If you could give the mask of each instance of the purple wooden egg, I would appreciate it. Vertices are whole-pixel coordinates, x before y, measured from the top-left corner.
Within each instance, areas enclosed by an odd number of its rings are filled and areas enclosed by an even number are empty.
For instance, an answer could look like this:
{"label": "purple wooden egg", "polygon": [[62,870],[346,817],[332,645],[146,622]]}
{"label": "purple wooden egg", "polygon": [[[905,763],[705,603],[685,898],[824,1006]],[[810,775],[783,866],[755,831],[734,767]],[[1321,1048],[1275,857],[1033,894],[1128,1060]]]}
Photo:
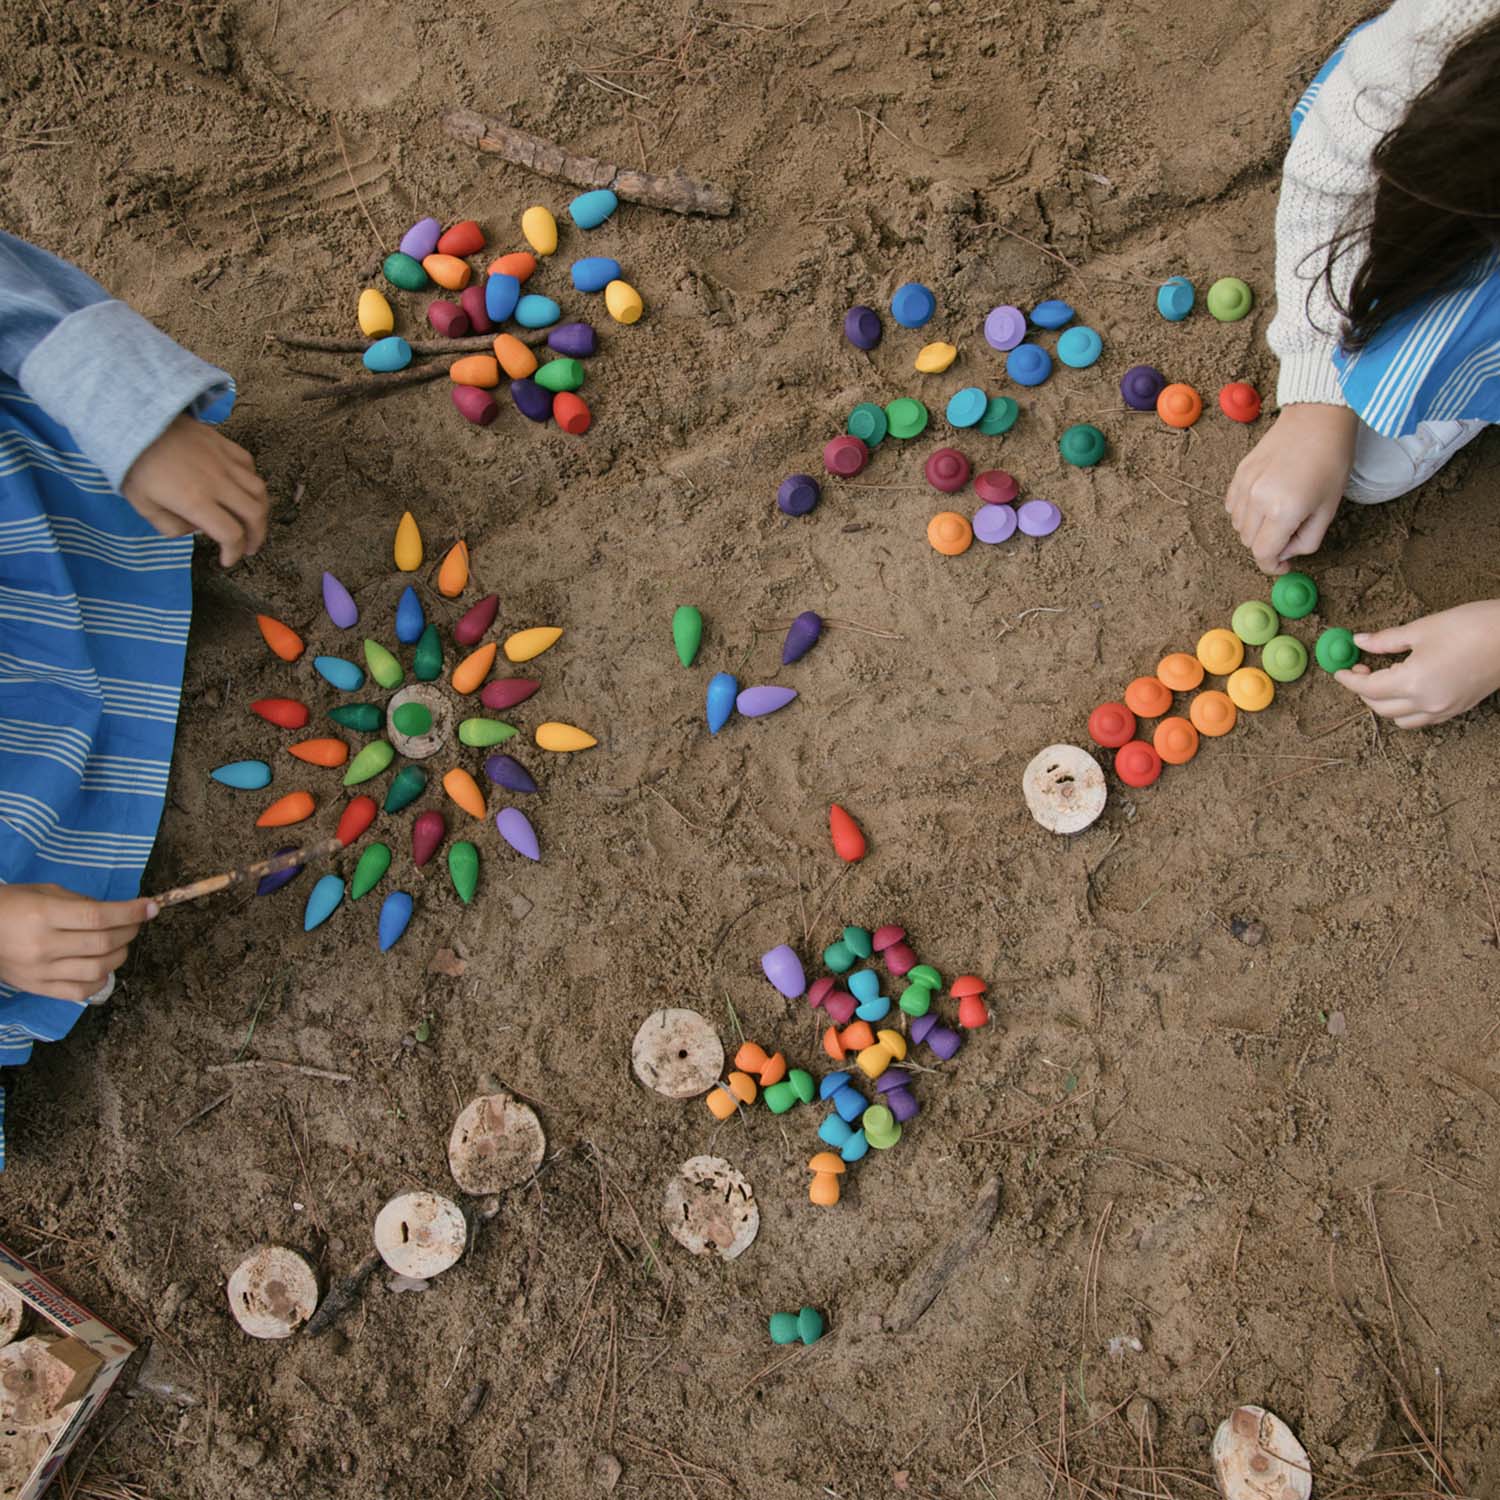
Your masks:
{"label": "purple wooden egg", "polygon": [[552,393],[544,389],[531,379],[518,379],[511,382],[510,389],[514,402],[523,415],[535,422],[545,423],[549,420],[552,409]]}
{"label": "purple wooden egg", "polygon": [[435,252],[438,240],[442,233],[442,225],[436,218],[424,217],[407,230],[399,243],[399,251],[418,261]]}
{"label": "purple wooden egg", "polygon": [[[256,894],[261,897],[271,894],[288,884],[301,872],[303,866],[297,865],[290,868],[262,877],[258,884]],[[296,846],[287,846],[276,851],[276,856],[292,852]]]}
{"label": "purple wooden egg", "polygon": [[804,969],[796,953],[788,945],[780,945],[765,953],[760,961],[766,977],[788,1000],[798,998],[804,993],[806,986]]}
{"label": "purple wooden egg", "polygon": [[736,708],[741,715],[747,717],[763,716],[784,707],[797,697],[796,689],[774,685],[761,685],[748,688],[740,692],[736,700]]}
{"label": "purple wooden egg", "polygon": [[588,323],[573,322],[556,326],[549,334],[547,340],[548,347],[562,355],[578,358],[586,358],[595,354],[597,347],[597,338],[594,330]]}
{"label": "purple wooden egg", "polygon": [[936,1015],[930,1011],[928,1013],[913,1020],[910,1030],[913,1042],[920,1045],[938,1023]]}
{"label": "purple wooden egg", "polygon": [[495,784],[517,793],[534,793],[538,791],[537,784],[521,764],[508,754],[499,753],[488,756],[485,763],[486,776]]}
{"label": "purple wooden egg", "polygon": [[539,843],[535,831],[527,817],[517,809],[507,807],[496,816],[496,825],[501,835],[511,847],[528,859],[535,861],[540,859]]}
{"label": "purple wooden egg", "polygon": [[453,629],[454,640],[459,646],[472,647],[478,643],[495,619],[498,608],[498,594],[489,594],[470,607],[455,625]]}
{"label": "purple wooden egg", "polygon": [[793,663],[805,655],[820,638],[823,623],[821,617],[813,611],[805,611],[797,616],[788,630],[783,644],[781,660],[784,665]]}
{"label": "purple wooden egg", "polygon": [[325,571],[322,576],[322,594],[325,608],[332,622],[341,629],[351,628],[359,619],[358,608],[345,586],[330,572]]}
{"label": "purple wooden egg", "polygon": [[825,999],[824,1006],[831,1019],[839,1026],[847,1025],[853,1017],[858,1004],[854,996],[845,991],[834,991]]}
{"label": "purple wooden egg", "polygon": [[424,866],[434,855],[444,839],[446,832],[445,820],[440,812],[430,810],[422,813],[415,819],[412,830],[412,848],[414,864],[419,867]]}
{"label": "purple wooden egg", "polygon": [[936,1026],[927,1034],[927,1045],[939,1059],[946,1061],[951,1059],[959,1050],[961,1043],[961,1035],[955,1030],[941,1026]]}
{"label": "purple wooden egg", "polygon": [[498,414],[498,406],[488,389],[457,384],[452,384],[451,395],[454,405],[464,418],[474,425],[487,426],[494,422]]}
{"label": "purple wooden egg", "polygon": [[919,1106],[915,1098],[907,1088],[898,1088],[885,1093],[884,1102],[899,1123],[906,1123],[919,1112]]}

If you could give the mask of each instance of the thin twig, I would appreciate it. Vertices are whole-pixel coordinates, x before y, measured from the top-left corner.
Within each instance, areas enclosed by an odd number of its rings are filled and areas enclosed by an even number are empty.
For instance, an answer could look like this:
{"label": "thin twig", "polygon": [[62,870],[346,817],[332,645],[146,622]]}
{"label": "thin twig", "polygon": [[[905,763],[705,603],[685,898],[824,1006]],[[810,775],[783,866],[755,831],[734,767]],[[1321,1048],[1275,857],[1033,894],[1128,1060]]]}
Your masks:
{"label": "thin twig", "polygon": [[375,246],[379,249],[383,249],[387,240],[376,227],[367,207],[355,177],[338,122],[335,118],[332,123],[337,144],[352,188],[360,208],[371,230]]}
{"label": "thin twig", "polygon": [[350,1083],[354,1081],[352,1075],[272,1059],[259,1059],[208,1065],[203,1071],[211,1073],[245,1070],[277,1070],[340,1083]]}

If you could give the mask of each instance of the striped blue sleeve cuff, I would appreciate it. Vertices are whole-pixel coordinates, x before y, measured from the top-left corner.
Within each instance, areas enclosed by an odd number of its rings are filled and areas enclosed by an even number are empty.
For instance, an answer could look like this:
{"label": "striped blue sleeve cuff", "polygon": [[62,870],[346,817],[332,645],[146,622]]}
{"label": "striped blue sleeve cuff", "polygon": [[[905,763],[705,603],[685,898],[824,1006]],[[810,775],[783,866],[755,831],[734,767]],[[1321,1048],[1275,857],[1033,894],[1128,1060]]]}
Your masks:
{"label": "striped blue sleeve cuff", "polygon": [[139,455],[183,412],[200,414],[233,391],[229,375],[185,350],[123,302],[112,300],[90,305],[68,315],[28,354],[19,371],[19,382],[51,418],[70,430],[83,453],[99,467],[117,492]]}

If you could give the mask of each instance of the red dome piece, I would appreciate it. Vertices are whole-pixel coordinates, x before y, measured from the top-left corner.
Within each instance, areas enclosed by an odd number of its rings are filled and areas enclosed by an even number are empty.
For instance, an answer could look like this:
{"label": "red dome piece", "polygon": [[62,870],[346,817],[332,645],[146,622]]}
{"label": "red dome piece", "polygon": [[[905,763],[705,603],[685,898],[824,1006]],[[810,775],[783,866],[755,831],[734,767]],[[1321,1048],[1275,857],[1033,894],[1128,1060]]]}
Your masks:
{"label": "red dome piece", "polygon": [[882,953],[889,947],[905,938],[905,930],[897,925],[888,924],[878,927],[872,937],[873,952]]}
{"label": "red dome piece", "polygon": [[935,450],[927,459],[924,466],[924,473],[929,483],[940,492],[948,494],[954,493],[963,487],[970,475],[970,464],[966,457],[956,449],[946,447]]}
{"label": "red dome piece", "polygon": [[972,975],[962,975],[955,979],[950,989],[950,995],[957,1000],[970,996],[983,994],[987,987],[981,979]]}
{"label": "red dome piece", "polygon": [[832,439],[824,446],[823,457],[825,469],[831,474],[846,478],[854,476],[863,470],[869,459],[869,449],[862,439],[845,433]]}
{"label": "red dome piece", "polygon": [[1015,501],[1019,493],[1019,485],[1013,475],[1003,470],[995,469],[981,472],[974,479],[974,489],[979,498],[986,503],[999,504],[1009,504]]}
{"label": "red dome piece", "polygon": [[812,983],[807,992],[807,999],[810,1007],[816,1009],[823,1005],[827,997],[836,987],[837,980],[829,976],[823,976]]}
{"label": "red dome piece", "polygon": [[1154,748],[1143,741],[1132,740],[1117,749],[1115,760],[1115,770],[1121,781],[1132,787],[1143,788],[1151,785],[1160,777],[1163,762]]}
{"label": "red dome piece", "polygon": [[989,1023],[990,1014],[983,998],[977,994],[965,995],[958,1005],[958,1021],[960,1026],[966,1029],[976,1029]]}
{"label": "red dome piece", "polygon": [[1246,382],[1232,382],[1224,386],[1219,393],[1219,405],[1224,414],[1234,421],[1248,424],[1257,420],[1261,412],[1261,398],[1253,386]]}
{"label": "red dome piece", "polygon": [[307,725],[310,717],[308,708],[298,701],[284,698],[268,698],[254,701],[250,706],[253,712],[275,726],[290,730],[301,729]]}
{"label": "red dome piece", "polygon": [[373,798],[367,795],[362,795],[353,799],[344,810],[337,825],[336,837],[340,843],[346,847],[360,838],[371,825],[377,813],[377,806]]}
{"label": "red dome piece", "polygon": [[850,814],[838,804],[832,804],[829,813],[830,832],[834,849],[839,858],[850,863],[860,861],[867,853],[867,841],[858,824]]}
{"label": "red dome piece", "polygon": [[1088,733],[1095,743],[1105,748],[1118,748],[1132,739],[1136,731],[1136,717],[1124,704],[1111,701],[1099,705],[1090,714],[1088,722]]}

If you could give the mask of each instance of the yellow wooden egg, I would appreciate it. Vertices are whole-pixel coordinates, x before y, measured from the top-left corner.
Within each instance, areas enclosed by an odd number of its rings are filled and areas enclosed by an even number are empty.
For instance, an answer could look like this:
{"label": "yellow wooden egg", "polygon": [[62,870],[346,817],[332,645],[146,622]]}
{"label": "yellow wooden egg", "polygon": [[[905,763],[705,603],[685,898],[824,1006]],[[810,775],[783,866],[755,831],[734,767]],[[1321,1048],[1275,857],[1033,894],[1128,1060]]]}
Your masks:
{"label": "yellow wooden egg", "polygon": [[537,255],[548,256],[556,252],[558,244],[558,230],[555,218],[547,208],[538,205],[528,208],[522,216],[521,225],[523,235]]}
{"label": "yellow wooden egg", "polygon": [[368,288],[361,292],[358,303],[357,318],[362,333],[370,337],[379,337],[391,334],[394,328],[394,314],[387,300],[378,289]]}
{"label": "yellow wooden egg", "polygon": [[925,373],[939,373],[947,370],[955,360],[958,352],[955,346],[944,342],[934,342],[923,347],[918,353],[914,361],[916,370]]}
{"label": "yellow wooden egg", "polygon": [[538,726],[535,732],[535,739],[538,746],[546,750],[557,752],[577,751],[593,747],[598,743],[595,738],[575,726],[559,722],[547,722]]}
{"label": "yellow wooden egg", "polygon": [[560,627],[534,627],[514,633],[504,641],[504,651],[508,660],[519,663],[530,660],[544,652],[557,642],[563,632]]}
{"label": "yellow wooden egg", "polygon": [[606,307],[611,317],[620,324],[629,325],[638,321],[643,313],[643,303],[638,291],[622,280],[612,280],[605,288]]}

